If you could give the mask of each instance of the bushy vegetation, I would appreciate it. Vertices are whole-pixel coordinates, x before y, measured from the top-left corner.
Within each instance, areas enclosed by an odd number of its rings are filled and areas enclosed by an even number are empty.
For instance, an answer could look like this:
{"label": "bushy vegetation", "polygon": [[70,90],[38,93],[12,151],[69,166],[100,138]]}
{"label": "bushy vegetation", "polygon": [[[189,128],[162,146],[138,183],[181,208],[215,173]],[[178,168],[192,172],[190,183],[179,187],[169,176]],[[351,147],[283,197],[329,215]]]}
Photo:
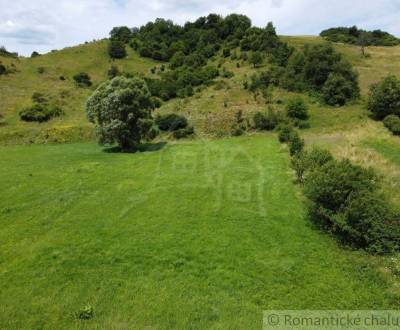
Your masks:
{"label": "bushy vegetation", "polygon": [[351,27],[342,27],[332,28],[325,30],[320,33],[321,36],[332,42],[338,42],[356,45],[365,46],[394,46],[400,44],[400,40],[387,32],[381,31],[382,30],[367,31],[359,29],[355,26]]}
{"label": "bushy vegetation", "polygon": [[5,65],[4,65],[0,63],[0,76],[6,73],[6,69]]}
{"label": "bushy vegetation", "polygon": [[372,112],[373,117],[378,120],[382,120],[389,115],[395,115],[400,116],[400,79],[393,75],[389,75],[377,84],[371,86],[368,101],[368,110]]}
{"label": "bushy vegetation", "polygon": [[116,143],[124,151],[131,150],[135,150],[142,140],[147,138],[150,130],[153,124],[151,113],[153,106],[151,95],[146,85],[145,81],[137,77],[131,78],[117,77],[112,80],[104,83],[100,85],[87,101],[86,111],[89,121],[96,125],[96,130],[100,144],[112,144]]}
{"label": "bushy vegetation", "polygon": [[385,118],[383,121],[384,124],[386,128],[387,128],[395,135],[400,135],[400,119],[398,116],[394,115],[390,115],[386,117]]}
{"label": "bushy vegetation", "polygon": [[187,128],[188,124],[188,123],[187,119],[183,116],[177,114],[171,113],[172,114],[159,115],[155,118],[155,122],[161,131],[174,131]]}
{"label": "bushy vegetation", "polygon": [[351,163],[347,160],[332,160],[314,170],[305,178],[305,193],[310,201],[310,215],[321,227],[336,235],[345,243],[358,248],[362,248],[373,253],[384,253],[398,251],[400,247],[400,223],[396,220],[385,198],[379,191],[379,181],[375,173],[370,169],[365,169]]}
{"label": "bushy vegetation", "polygon": [[7,50],[4,46],[0,46],[0,55],[6,57],[11,57],[16,58],[18,57],[18,53],[16,52],[11,52]]}
{"label": "bushy vegetation", "polygon": [[269,109],[265,112],[256,112],[253,117],[253,127],[258,130],[265,130],[270,131],[275,129],[278,125],[280,120],[279,115],[271,108],[267,108]]}
{"label": "bushy vegetation", "polygon": [[303,98],[299,97],[295,97],[290,99],[289,100],[286,107],[287,115],[290,119],[306,120],[309,118],[308,109],[308,107]]}
{"label": "bushy vegetation", "polygon": [[304,192],[309,201],[309,213],[311,218],[320,228],[333,234],[345,244],[358,248],[364,249],[369,252],[379,254],[395,252],[400,250],[400,222],[398,218],[393,212],[389,203],[380,190],[380,179],[372,169],[366,169],[360,166],[352,164],[349,160],[335,160],[329,151],[317,148],[308,151],[304,149],[304,142],[300,137],[297,131],[293,130],[291,126],[280,126],[279,141],[289,144],[290,153],[292,157],[291,162],[298,182],[304,185]]}
{"label": "bushy vegetation", "polygon": [[113,59],[121,59],[126,57],[127,55],[125,45],[122,41],[113,39],[111,39],[109,44],[108,51],[109,56]]}
{"label": "bushy vegetation", "polygon": [[193,126],[188,126],[185,128],[178,129],[174,131],[173,132],[173,137],[176,139],[180,139],[188,137],[193,135],[194,134],[194,130]]}
{"label": "bushy vegetation", "polygon": [[116,27],[110,33],[111,41],[121,45],[127,43],[143,57],[148,57],[158,61],[169,61],[169,69],[161,73],[161,79],[147,79],[148,85],[153,95],[165,100],[177,97],[186,97],[194,95],[194,87],[210,82],[219,75],[228,78],[233,77],[233,73],[224,68],[221,73],[214,66],[207,66],[207,61],[219,53],[224,57],[237,57],[236,48],[240,47],[242,51],[252,51],[251,56],[252,64],[257,65],[262,63],[265,54],[273,63],[285,64],[293,50],[280,40],[276,33],[274,26],[270,23],[264,28],[251,27],[251,20],[246,16],[234,14],[224,17],[212,13],[206,17],[201,17],[194,22],[189,22],[182,26],[174,24],[171,20],[158,19],[154,22],[150,22],[139,28],[129,29],[125,27]]}
{"label": "bushy vegetation", "polygon": [[274,66],[263,72],[253,75],[250,80],[249,89],[253,91],[266,88],[270,85],[280,86],[290,91],[319,93],[324,101],[330,105],[343,105],[349,101],[358,97],[360,92],[358,82],[358,76],[350,63],[343,58],[341,54],[335,51],[332,46],[327,44],[306,45],[303,50],[297,51],[292,54],[289,59],[286,67],[278,66]]}
{"label": "bushy vegetation", "polygon": [[53,104],[50,104],[47,96],[41,93],[35,92],[32,96],[33,105],[26,108],[20,111],[19,114],[21,120],[29,122],[38,122],[40,123],[48,121],[53,118],[63,115],[63,110],[59,107]]}
{"label": "bushy vegetation", "polygon": [[82,87],[90,87],[92,84],[90,76],[86,73],[85,72],[81,72],[73,76],[73,78],[77,86]]}

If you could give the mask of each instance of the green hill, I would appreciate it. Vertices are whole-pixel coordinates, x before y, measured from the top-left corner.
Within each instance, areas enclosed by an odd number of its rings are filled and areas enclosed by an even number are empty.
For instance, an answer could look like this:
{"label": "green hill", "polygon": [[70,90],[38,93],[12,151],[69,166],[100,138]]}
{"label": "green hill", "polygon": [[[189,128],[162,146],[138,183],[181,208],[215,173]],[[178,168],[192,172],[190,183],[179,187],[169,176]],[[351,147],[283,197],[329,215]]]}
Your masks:
{"label": "green hill", "polygon": [[[93,137],[93,129],[87,121],[84,108],[86,100],[97,85],[107,79],[107,72],[112,64],[117,65],[124,72],[132,72],[148,73],[150,68],[158,64],[150,60],[139,57],[135,52],[128,50],[128,58],[115,62],[111,61],[107,53],[107,41],[100,41],[56,51],[34,58],[22,58],[14,59],[7,57],[0,57],[0,61],[8,66],[12,63],[15,65],[17,72],[0,77],[0,113],[5,117],[5,123],[0,128],[0,142],[5,144],[37,142],[67,142],[83,140]],[[18,112],[31,104],[31,97],[34,92],[44,93],[64,110],[65,116],[46,123],[28,123],[19,120]],[[87,89],[77,87],[72,77],[79,72],[85,72],[89,74],[94,84],[93,88]],[[45,68],[43,73],[38,72],[38,68]],[[62,75],[67,80],[59,80]]]}

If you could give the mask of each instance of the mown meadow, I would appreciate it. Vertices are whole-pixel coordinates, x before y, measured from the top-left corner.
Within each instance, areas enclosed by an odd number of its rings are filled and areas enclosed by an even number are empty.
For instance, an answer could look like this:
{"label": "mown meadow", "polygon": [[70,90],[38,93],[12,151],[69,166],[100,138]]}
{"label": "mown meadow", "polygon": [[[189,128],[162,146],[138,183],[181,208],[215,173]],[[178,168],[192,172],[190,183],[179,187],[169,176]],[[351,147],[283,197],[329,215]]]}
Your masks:
{"label": "mown meadow", "polygon": [[[382,273],[372,266],[373,259],[362,253],[343,250],[329,237],[310,227],[299,190],[293,183],[287,153],[272,135],[256,135],[215,141],[196,141],[177,144],[154,145],[136,154],[116,154],[90,143],[43,146],[1,147],[1,195],[8,198],[0,200],[1,220],[1,292],[0,327],[6,329],[32,328],[51,329],[94,328],[123,329],[156,328],[161,329],[182,328],[261,328],[263,309],[397,309],[399,302]],[[77,316],[86,305],[93,309],[94,318],[81,321]]]}

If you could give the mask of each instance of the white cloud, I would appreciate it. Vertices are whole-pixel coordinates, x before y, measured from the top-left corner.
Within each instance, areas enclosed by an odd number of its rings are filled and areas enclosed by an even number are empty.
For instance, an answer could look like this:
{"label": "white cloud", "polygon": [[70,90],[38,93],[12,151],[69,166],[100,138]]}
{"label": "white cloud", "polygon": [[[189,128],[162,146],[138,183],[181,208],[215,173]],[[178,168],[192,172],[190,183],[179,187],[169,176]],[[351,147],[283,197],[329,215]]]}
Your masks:
{"label": "white cloud", "polygon": [[113,26],[122,25],[139,26],[158,17],[168,18],[182,24],[187,21],[212,12],[216,12],[225,15],[232,12],[246,14],[252,19],[254,24],[260,26],[265,26],[268,21],[273,21],[280,34],[318,34],[322,29],[334,26],[355,24],[363,28],[370,29],[380,28],[395,34],[400,35],[400,23],[398,19],[400,12],[400,0],[381,0],[373,2],[368,2],[364,0],[338,0],[334,1],[320,0],[224,0],[217,1],[205,0],[45,0],[13,0],[0,0],[0,45],[4,45],[9,49],[28,56],[34,49],[42,52],[73,45],[89,40],[106,37]]}

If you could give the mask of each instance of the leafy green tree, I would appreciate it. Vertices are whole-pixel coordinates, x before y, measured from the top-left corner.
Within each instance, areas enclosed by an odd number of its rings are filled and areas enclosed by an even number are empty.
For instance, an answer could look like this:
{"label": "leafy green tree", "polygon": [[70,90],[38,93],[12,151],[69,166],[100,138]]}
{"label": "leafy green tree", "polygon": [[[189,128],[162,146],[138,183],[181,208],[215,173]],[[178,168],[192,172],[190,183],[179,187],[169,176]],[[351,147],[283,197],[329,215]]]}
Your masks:
{"label": "leafy green tree", "polygon": [[151,95],[144,80],[137,77],[131,78],[117,77],[112,80],[104,83],[100,85],[87,101],[86,109],[88,120],[96,125],[96,129],[100,144],[118,144],[123,151],[131,150],[135,150],[142,140],[145,139],[153,124],[151,113],[153,106]]}
{"label": "leafy green tree", "polygon": [[354,95],[355,91],[352,87],[351,82],[339,74],[335,73],[329,74],[329,76],[323,87],[322,91],[322,95],[323,99],[326,104],[334,106],[336,105],[341,106],[345,105],[347,101],[352,99],[357,95]]}
{"label": "leafy green tree", "polygon": [[371,111],[375,119],[381,120],[387,116],[392,114],[400,116],[400,79],[392,75],[389,75],[377,84],[372,86],[370,90],[368,101],[368,110]]}
{"label": "leafy green tree", "polygon": [[261,52],[259,51],[254,51],[256,52],[252,52],[249,59],[250,64],[253,64],[255,69],[258,65],[262,64],[263,60],[263,56]]}
{"label": "leafy green tree", "polygon": [[125,45],[122,41],[112,39],[109,44],[108,51],[110,57],[114,59],[121,59],[127,56]]}
{"label": "leafy green tree", "polygon": [[116,40],[125,43],[125,44],[129,42],[133,35],[131,30],[127,27],[126,26],[123,26],[119,27],[115,27],[111,30],[110,34],[110,38],[113,40]]}

